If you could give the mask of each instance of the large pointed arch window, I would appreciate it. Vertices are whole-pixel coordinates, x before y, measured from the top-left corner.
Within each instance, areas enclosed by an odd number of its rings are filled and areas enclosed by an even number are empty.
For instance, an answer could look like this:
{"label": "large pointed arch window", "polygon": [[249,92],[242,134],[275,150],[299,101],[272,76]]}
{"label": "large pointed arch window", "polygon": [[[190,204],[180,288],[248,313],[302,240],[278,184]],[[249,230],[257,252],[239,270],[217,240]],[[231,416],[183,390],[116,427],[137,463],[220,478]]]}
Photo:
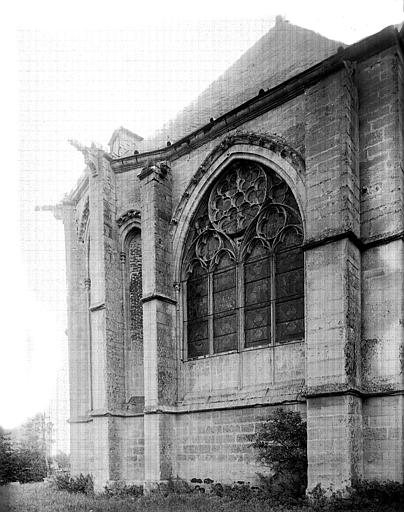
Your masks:
{"label": "large pointed arch window", "polygon": [[302,244],[303,238],[302,221],[296,201],[286,182],[272,170],[254,161],[237,159],[230,164],[205,195],[194,217],[187,237],[183,264],[182,285],[184,300],[184,334],[187,357],[192,358],[265,345],[285,343],[302,339],[304,335],[304,281]]}

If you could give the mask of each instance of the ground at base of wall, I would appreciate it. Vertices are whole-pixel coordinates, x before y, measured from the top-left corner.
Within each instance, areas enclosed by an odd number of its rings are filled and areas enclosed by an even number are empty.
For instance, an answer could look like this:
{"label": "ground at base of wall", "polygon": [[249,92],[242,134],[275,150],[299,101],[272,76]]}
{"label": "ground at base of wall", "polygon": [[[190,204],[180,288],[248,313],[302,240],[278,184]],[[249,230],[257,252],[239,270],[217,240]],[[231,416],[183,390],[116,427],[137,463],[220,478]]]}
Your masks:
{"label": "ground at base of wall", "polygon": [[[332,507],[319,503],[311,505],[291,506],[282,505],[276,506],[263,500],[251,501],[230,500],[226,497],[209,496],[202,494],[172,494],[168,495],[158,494],[136,498],[109,498],[105,496],[89,496],[82,494],[74,494],[55,490],[45,483],[23,484],[14,483],[6,486],[0,486],[0,512],[63,512],[67,511],[76,512],[169,512],[286,512],[336,512],[344,509]],[[374,508],[356,509],[371,512],[400,512],[401,504],[382,506],[378,503]]]}

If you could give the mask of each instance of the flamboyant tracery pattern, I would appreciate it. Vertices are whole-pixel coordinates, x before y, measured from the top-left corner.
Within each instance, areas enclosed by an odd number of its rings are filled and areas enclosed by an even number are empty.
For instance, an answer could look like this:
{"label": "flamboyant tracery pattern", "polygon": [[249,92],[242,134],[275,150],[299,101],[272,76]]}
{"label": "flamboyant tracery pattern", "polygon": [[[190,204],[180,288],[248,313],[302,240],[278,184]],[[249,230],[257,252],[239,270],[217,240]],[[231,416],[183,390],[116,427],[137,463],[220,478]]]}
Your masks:
{"label": "flamboyant tracery pattern", "polygon": [[186,300],[184,329],[188,358],[191,358],[268,344],[281,343],[301,339],[304,335],[304,300],[303,253],[301,247],[303,239],[302,223],[297,204],[287,183],[273,171],[254,161],[238,159],[230,164],[219,179],[206,194],[195,216],[187,239],[183,270],[183,289]]}

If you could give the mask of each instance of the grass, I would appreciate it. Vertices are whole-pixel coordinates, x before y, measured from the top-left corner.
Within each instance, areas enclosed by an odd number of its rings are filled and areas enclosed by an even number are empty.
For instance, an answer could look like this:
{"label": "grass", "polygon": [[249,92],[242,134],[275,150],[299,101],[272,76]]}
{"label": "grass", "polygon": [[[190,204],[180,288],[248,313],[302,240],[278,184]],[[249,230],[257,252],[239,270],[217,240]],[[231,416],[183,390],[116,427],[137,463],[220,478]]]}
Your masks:
{"label": "grass", "polygon": [[8,486],[0,487],[0,512],[7,512],[122,512],[265,512],[289,512],[286,508],[274,508],[262,503],[241,502],[231,501],[225,498],[200,494],[186,494],[182,495],[174,494],[167,496],[160,494],[138,498],[109,498],[101,495],[92,497],[81,494],[73,494],[63,491],[58,491],[43,483],[35,483],[31,484],[13,484]]}
{"label": "grass", "polygon": [[[121,498],[102,495],[92,496],[81,494],[75,494],[56,490],[46,483],[16,484],[0,487],[0,512],[155,512],[315,512],[335,512],[342,509],[331,507],[319,508],[310,506],[292,507],[279,505],[275,506],[268,502],[256,500],[248,501],[232,500],[228,497],[219,497],[211,495],[197,494],[177,494],[173,493],[166,496],[161,493],[157,493],[139,498],[129,497]],[[375,509],[365,509],[380,512],[391,512],[401,510],[401,506],[386,507],[378,505]]]}

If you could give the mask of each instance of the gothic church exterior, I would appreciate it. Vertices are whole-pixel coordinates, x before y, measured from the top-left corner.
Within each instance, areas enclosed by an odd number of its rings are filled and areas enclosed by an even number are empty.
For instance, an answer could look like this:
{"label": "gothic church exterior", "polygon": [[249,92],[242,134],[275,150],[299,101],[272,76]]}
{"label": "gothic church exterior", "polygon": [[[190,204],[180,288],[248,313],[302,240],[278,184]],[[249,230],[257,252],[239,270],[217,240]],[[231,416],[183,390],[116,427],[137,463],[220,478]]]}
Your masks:
{"label": "gothic church exterior", "polygon": [[308,488],[317,484],[343,486],[358,478],[404,481],[404,293],[403,30],[393,26],[348,47],[279,19],[274,27],[196,100],[148,141],[121,127],[112,134],[109,154],[99,148],[78,146],[87,165],[82,180],[58,208],[65,227],[68,286],[68,323],[71,411],[70,417],[72,473],[91,473],[98,488],[113,480],[151,485],[171,477],[211,479],[220,482],[253,481],[260,470],[250,443],[258,425],[278,407],[301,411],[308,424]]}

